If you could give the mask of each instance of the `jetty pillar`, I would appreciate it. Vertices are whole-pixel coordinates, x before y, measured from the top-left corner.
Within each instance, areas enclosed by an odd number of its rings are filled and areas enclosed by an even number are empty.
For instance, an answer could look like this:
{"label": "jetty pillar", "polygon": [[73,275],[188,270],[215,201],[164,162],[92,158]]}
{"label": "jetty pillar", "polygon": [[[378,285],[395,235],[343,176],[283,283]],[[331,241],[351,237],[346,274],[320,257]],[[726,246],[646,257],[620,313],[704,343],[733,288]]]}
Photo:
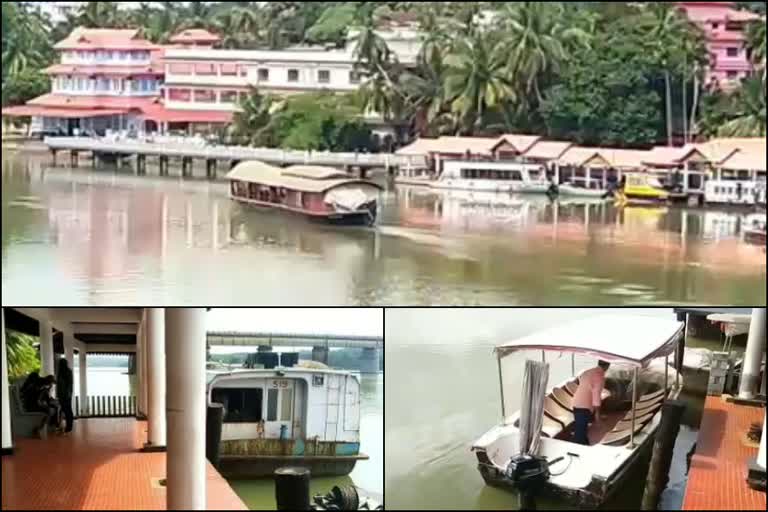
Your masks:
{"label": "jetty pillar", "polygon": [[40,376],[43,377],[51,375],[54,375],[54,358],[53,335],[51,324],[49,320],[42,320],[39,322],[40,338],[40,349],[41,367]]}
{"label": "jetty pillar", "polygon": [[361,373],[379,373],[379,349],[375,348],[362,348],[361,369]]}
{"label": "jetty pillar", "polygon": [[160,176],[167,176],[168,174],[168,157],[166,156],[160,156],[159,159],[159,170]]}
{"label": "jetty pillar", "polygon": [[214,159],[208,159],[206,162],[206,175],[208,179],[215,179],[217,172],[217,161]]}
{"label": "jetty pillar", "polygon": [[148,424],[148,440],[144,447],[144,451],[165,451],[166,447],[166,391],[165,360],[165,308],[148,308],[146,312],[147,334],[146,341],[148,393],[148,404],[147,408]]}
{"label": "jetty pillar", "polygon": [[2,399],[1,417],[2,449],[2,456],[13,454],[12,436],[10,414],[10,404],[7,357],[5,328],[4,321],[4,309],[0,309],[0,321],[2,326],[0,334],[1,342],[0,347],[2,362],[0,376],[0,385],[2,389],[1,399]]}
{"label": "jetty pillar", "polygon": [[182,157],[182,177],[191,177],[193,170],[193,161],[191,157]]}
{"label": "jetty pillar", "polygon": [[52,167],[57,167],[57,150],[53,149],[51,149],[52,163]]}
{"label": "jetty pillar", "polygon": [[73,168],[78,168],[79,160],[79,155],[78,151],[72,150],[70,153],[70,167]]}
{"label": "jetty pillar", "polygon": [[146,155],[140,155],[140,154],[136,156],[136,160],[137,174],[140,175],[145,175],[146,173]]}
{"label": "jetty pillar", "polygon": [[329,348],[326,346],[314,346],[312,349],[312,360],[315,361],[320,362],[327,365],[328,363],[328,358]]}
{"label": "jetty pillar", "polygon": [[661,494],[667,486],[669,479],[669,471],[674,451],[675,442],[679,432],[681,419],[685,409],[685,402],[677,400],[667,400],[663,406],[661,422],[655,439],[650,467],[642,502],[642,510],[656,510]]}
{"label": "jetty pillar", "polygon": [[300,467],[287,467],[277,469],[274,474],[275,484],[275,493],[277,506],[277,510],[310,510],[310,473],[309,469]]}
{"label": "jetty pillar", "polygon": [[206,416],[207,412],[206,387],[206,308],[166,308],[165,313],[166,345],[167,436],[167,460],[166,464],[167,486],[167,509],[172,510],[206,510]]}
{"label": "jetty pillar", "polygon": [[760,373],[762,361],[766,350],[766,308],[753,308],[752,313],[747,344],[739,389],[739,399],[753,399],[760,386]]}
{"label": "jetty pillar", "polygon": [[224,408],[223,404],[214,402],[208,405],[207,409],[206,424],[206,456],[208,460],[214,467],[218,469],[220,464],[220,452],[222,432],[223,428]]}
{"label": "jetty pillar", "polygon": [[83,349],[78,350],[79,368],[79,379],[80,401],[80,409],[79,414],[82,416],[86,416],[89,414],[88,399],[87,374],[87,352]]}
{"label": "jetty pillar", "polygon": [[368,171],[368,169],[364,168],[361,166],[359,169],[359,173],[360,179],[367,179]]}

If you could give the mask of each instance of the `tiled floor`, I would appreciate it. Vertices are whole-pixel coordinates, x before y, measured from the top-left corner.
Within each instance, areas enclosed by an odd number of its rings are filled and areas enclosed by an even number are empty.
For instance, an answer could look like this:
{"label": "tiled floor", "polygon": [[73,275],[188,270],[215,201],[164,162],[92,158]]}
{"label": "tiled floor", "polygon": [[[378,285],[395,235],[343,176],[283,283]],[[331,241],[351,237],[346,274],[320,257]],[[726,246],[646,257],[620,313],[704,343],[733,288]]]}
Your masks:
{"label": "tiled floor", "polygon": [[[2,458],[2,509],[62,510],[87,509],[157,510],[166,508],[166,490],[156,484],[158,480],[165,477],[165,453],[140,453],[139,449],[146,438],[146,423],[130,419],[89,419],[76,421],[74,433],[66,437],[50,435],[47,440],[27,439],[16,439],[16,450],[13,456]],[[218,510],[247,510],[247,508],[224,479],[212,466],[208,465],[208,508]]]}
{"label": "tiled floor", "polygon": [[751,489],[746,482],[749,461],[756,457],[758,449],[746,445],[743,440],[752,422],[763,422],[765,417],[765,409],[731,404],[721,397],[707,397],[698,439],[696,452],[692,459],[683,507],[684,510],[766,510],[766,494]]}

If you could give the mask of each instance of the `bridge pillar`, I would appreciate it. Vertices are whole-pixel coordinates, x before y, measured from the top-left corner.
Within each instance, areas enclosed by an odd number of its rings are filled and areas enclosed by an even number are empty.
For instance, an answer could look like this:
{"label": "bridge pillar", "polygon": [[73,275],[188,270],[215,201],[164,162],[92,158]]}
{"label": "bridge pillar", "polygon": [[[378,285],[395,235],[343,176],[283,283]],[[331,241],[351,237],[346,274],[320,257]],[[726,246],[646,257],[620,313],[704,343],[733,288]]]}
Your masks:
{"label": "bridge pillar", "polygon": [[361,373],[379,373],[379,349],[375,348],[364,348],[362,353],[361,364]]}
{"label": "bridge pillar", "polygon": [[328,356],[329,350],[327,346],[314,346],[312,350],[312,360],[315,361],[320,362],[327,365],[328,363]]}

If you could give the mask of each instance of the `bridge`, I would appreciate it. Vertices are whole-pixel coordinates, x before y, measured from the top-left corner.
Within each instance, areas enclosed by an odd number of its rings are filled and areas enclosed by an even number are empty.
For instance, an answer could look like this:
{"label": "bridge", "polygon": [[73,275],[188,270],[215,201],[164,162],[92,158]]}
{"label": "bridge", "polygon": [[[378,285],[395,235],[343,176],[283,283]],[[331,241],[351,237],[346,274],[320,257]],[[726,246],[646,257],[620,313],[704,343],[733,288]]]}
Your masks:
{"label": "bridge", "polygon": [[198,139],[163,136],[142,139],[82,137],[46,137],[44,142],[53,155],[53,165],[56,166],[56,154],[61,151],[70,151],[71,167],[78,167],[80,153],[92,153],[96,165],[99,157],[135,157],[137,173],[142,174],[146,172],[146,157],[157,157],[159,161],[160,175],[168,174],[168,163],[170,158],[181,159],[183,176],[191,176],[193,159],[206,161],[206,173],[209,178],[215,178],[217,166],[220,162],[227,164],[227,170],[240,161],[256,160],[279,166],[296,165],[313,165],[343,168],[348,171],[358,169],[363,178],[366,171],[372,169],[382,169],[417,168],[426,166],[424,156],[409,155],[354,153],[340,153],[309,151],[296,151],[280,149],[209,145]]}
{"label": "bridge", "polygon": [[380,353],[384,343],[383,337],[332,335],[328,334],[284,334],[256,332],[207,332],[207,342],[209,346],[258,346],[260,351],[271,351],[273,346],[290,347],[312,347],[312,359],[327,364],[328,360],[328,353],[330,348],[355,348],[362,349],[363,373],[378,373]]}

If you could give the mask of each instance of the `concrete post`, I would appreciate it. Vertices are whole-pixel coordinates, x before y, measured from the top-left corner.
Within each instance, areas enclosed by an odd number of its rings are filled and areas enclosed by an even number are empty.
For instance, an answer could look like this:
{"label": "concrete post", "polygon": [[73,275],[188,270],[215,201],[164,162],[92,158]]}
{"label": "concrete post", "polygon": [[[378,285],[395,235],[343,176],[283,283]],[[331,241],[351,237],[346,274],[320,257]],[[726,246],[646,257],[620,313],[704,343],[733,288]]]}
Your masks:
{"label": "concrete post", "polygon": [[320,362],[327,365],[328,363],[328,356],[329,350],[327,346],[314,346],[312,349],[312,360],[315,361]]}
{"label": "concrete post", "polygon": [[80,415],[85,416],[89,414],[87,380],[87,350],[81,349],[78,354],[79,360],[79,376],[80,410]]}
{"label": "concrete post", "polygon": [[753,308],[745,356],[739,390],[739,398],[744,399],[752,399],[759,388],[760,384],[760,372],[762,361],[766,348],[766,308]]}
{"label": "concrete post", "polygon": [[206,508],[206,460],[205,456],[206,396],[206,325],[204,308],[170,308],[165,311],[166,332],[167,426],[167,509],[172,510],[202,510]]}
{"label": "concrete post", "polygon": [[9,455],[13,453],[12,436],[10,414],[10,405],[8,371],[7,360],[6,337],[4,322],[4,308],[0,312],[1,331],[0,333],[1,341],[0,348],[2,360],[0,379],[0,385],[2,388],[1,400],[2,399],[1,417],[2,443],[2,455]]}
{"label": "concrete post", "polygon": [[142,414],[146,417],[148,413],[148,389],[149,385],[148,366],[148,345],[147,341],[148,337],[147,320],[146,308],[144,311],[142,323],[142,356],[141,360],[142,368],[142,373],[143,379],[141,385],[143,407]]}
{"label": "concrete post", "polygon": [[166,445],[166,396],[165,363],[165,308],[150,308],[146,310],[147,340],[146,350],[148,365],[148,442],[145,448],[153,450],[164,449]]}
{"label": "concrete post", "polygon": [[363,351],[361,363],[361,373],[379,373],[379,350],[376,348],[364,348]]}
{"label": "concrete post", "polygon": [[145,405],[143,401],[143,395],[142,388],[145,377],[143,373],[144,368],[142,363],[143,355],[143,345],[142,347],[144,323],[142,318],[142,321],[139,325],[138,331],[136,337],[136,390],[136,400],[137,418],[141,418],[145,417]]}
{"label": "concrete post", "polygon": [[54,375],[54,359],[53,338],[52,327],[50,321],[46,319],[39,321],[40,339],[40,347],[41,369],[40,376],[42,377],[50,375]]}

